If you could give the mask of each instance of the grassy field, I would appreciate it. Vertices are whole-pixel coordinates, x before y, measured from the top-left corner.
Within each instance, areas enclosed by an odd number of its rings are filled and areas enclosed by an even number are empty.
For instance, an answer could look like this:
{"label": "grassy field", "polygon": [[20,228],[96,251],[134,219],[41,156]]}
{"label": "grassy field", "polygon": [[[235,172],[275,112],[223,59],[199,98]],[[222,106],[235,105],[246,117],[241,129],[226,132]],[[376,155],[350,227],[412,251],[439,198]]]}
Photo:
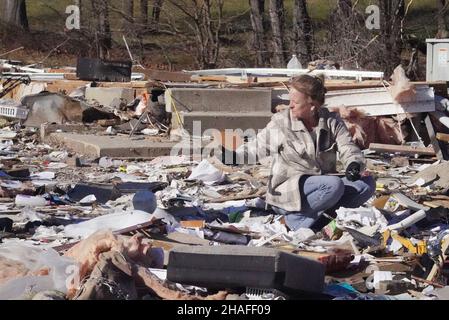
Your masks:
{"label": "grassy field", "polygon": [[[30,28],[42,37],[47,33],[49,38],[54,38],[54,42],[48,41],[48,45],[38,42],[40,50],[33,50],[32,45],[28,46],[27,50],[10,58],[26,59],[32,62],[37,61],[46,56],[63,36],[66,16],[65,10],[68,5],[73,4],[73,0],[33,0],[27,2],[27,6]],[[226,32],[223,37],[228,42],[223,46],[221,61],[222,67],[235,66],[251,66],[253,58],[249,49],[249,43],[251,27],[250,23],[248,0],[225,0],[224,12],[226,24]],[[141,57],[144,63],[149,65],[166,64],[174,65],[178,69],[193,67],[192,53],[187,51],[177,37],[162,35],[149,34],[144,40],[145,46],[145,52]],[[436,32],[435,14],[436,10],[436,0],[413,0],[410,5],[405,26],[406,32],[422,40],[434,36]],[[335,8],[337,0],[308,0],[309,12],[312,18],[317,42],[324,41],[325,27],[330,15]],[[123,33],[122,27],[122,20],[119,14],[112,12],[110,17],[114,38],[117,44],[122,45],[121,37]],[[69,51],[62,54],[52,54],[46,61],[50,64],[73,64],[77,57]],[[170,5],[166,5],[162,14],[162,18],[168,13],[174,17],[179,26],[185,26],[183,22],[184,16]],[[284,0],[287,13],[287,28],[291,28],[293,0]],[[357,8],[361,13],[369,5],[378,2],[374,0],[357,0]],[[115,52],[115,58],[125,58],[127,53],[120,49]],[[113,7],[120,8],[123,0],[109,0]],[[138,1],[136,2],[136,16],[139,12]],[[6,45],[0,51],[5,51],[10,48]],[[86,25],[89,21],[83,20],[82,24]],[[14,43],[10,46],[17,46],[19,43]],[[410,4],[410,0],[405,1]]]}

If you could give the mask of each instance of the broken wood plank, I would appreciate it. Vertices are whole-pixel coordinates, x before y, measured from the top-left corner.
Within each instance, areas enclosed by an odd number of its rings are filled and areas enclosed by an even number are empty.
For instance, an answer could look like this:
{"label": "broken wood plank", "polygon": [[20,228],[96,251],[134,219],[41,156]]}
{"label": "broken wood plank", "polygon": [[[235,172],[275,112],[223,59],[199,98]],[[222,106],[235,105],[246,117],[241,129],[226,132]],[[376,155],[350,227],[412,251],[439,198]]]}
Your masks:
{"label": "broken wood plank", "polygon": [[203,220],[189,220],[187,221],[181,221],[180,223],[183,228],[191,228],[195,229],[198,228],[203,229],[205,226],[205,221]]}
{"label": "broken wood plank", "polygon": [[449,196],[445,195],[435,195],[430,197],[433,199],[438,200],[445,200],[449,201]]}
{"label": "broken wood plank", "polygon": [[449,209],[449,201],[447,200],[434,200],[430,201],[425,201],[423,204],[429,207],[436,208],[440,207],[447,208]]}
{"label": "broken wood plank", "polygon": [[437,140],[445,142],[449,142],[449,134],[441,133],[437,132],[439,133],[436,133],[436,138]]}
{"label": "broken wood plank", "polygon": [[413,275],[412,274],[412,279],[416,280],[416,281],[425,283],[435,287],[436,288],[444,288],[444,286],[442,284],[435,282],[420,278]]}
{"label": "broken wood plank", "polygon": [[415,148],[415,147],[399,145],[391,145],[385,144],[371,143],[369,147],[370,150],[378,152],[396,153],[410,155],[412,155],[419,154],[417,155],[435,156],[435,151],[432,145],[426,148],[420,147]]}
{"label": "broken wood plank", "polygon": [[215,82],[227,82],[227,77],[225,76],[192,76],[192,81],[201,82],[206,82],[210,81]]}
{"label": "broken wood plank", "polygon": [[256,193],[252,194],[245,195],[229,196],[225,196],[221,198],[215,199],[217,198],[205,198],[204,201],[208,203],[221,203],[229,201],[241,200],[252,199],[260,197],[266,194],[267,190],[267,188],[265,187],[261,187]]}
{"label": "broken wood plank", "polygon": [[190,82],[191,80],[191,76],[192,75],[181,72],[174,72],[159,70],[149,70],[144,72],[148,77],[150,79],[160,81],[182,82]]}
{"label": "broken wood plank", "polygon": [[65,73],[64,75],[64,79],[67,80],[81,80],[77,77],[76,73]]}
{"label": "broken wood plank", "polygon": [[447,155],[445,153],[443,149],[441,149],[439,142],[436,138],[435,131],[431,120],[429,115],[427,115],[425,119],[425,123],[426,127],[430,140],[431,143],[435,151],[436,155],[439,160],[445,160],[447,159]]}

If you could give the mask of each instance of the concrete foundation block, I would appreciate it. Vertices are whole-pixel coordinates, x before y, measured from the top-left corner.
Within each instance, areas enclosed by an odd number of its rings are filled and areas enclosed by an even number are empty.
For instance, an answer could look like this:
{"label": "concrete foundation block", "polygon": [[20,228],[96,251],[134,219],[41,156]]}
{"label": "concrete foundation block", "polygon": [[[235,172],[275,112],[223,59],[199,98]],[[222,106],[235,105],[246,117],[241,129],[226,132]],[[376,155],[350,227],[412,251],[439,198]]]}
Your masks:
{"label": "concrete foundation block", "polygon": [[272,95],[271,90],[263,89],[203,89],[181,88],[169,89],[166,94],[167,112],[172,112],[174,104],[179,112],[267,112],[271,111],[271,107]]}
{"label": "concrete foundation block", "polygon": [[107,106],[111,106],[114,101],[120,101],[121,99],[127,104],[133,101],[135,97],[134,94],[134,90],[131,88],[115,88],[93,87],[87,87],[85,97],[87,101],[97,101],[100,105]]}

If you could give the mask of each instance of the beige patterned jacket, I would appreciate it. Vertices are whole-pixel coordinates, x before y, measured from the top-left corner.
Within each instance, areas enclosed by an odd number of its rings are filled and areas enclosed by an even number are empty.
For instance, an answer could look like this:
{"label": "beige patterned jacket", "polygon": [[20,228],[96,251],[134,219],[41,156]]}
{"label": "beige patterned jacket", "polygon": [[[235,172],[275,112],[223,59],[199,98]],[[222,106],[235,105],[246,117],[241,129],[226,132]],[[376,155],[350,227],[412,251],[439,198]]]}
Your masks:
{"label": "beige patterned jacket", "polygon": [[300,178],[304,175],[323,175],[336,172],[337,154],[345,169],[352,162],[360,163],[363,171],[365,166],[365,161],[360,149],[354,142],[343,121],[335,114],[325,108],[321,108],[319,121],[316,131],[318,148],[314,143],[311,135],[300,120],[292,119],[290,110],[288,109],[274,115],[268,125],[258,134],[256,138],[237,149],[238,161],[242,163],[255,163],[268,156],[272,157],[271,172],[266,199],[267,204],[279,207],[288,211],[301,211],[301,199],[299,185]]}

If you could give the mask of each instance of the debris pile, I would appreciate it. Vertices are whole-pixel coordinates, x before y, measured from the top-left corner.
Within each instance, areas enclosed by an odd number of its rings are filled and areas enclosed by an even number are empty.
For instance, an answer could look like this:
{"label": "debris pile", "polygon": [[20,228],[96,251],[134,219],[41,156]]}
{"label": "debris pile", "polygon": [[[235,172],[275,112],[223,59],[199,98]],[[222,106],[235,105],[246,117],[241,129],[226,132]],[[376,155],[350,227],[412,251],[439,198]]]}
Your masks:
{"label": "debris pile", "polygon": [[[340,208],[321,217],[319,228],[289,230],[284,216],[276,214],[264,203],[270,174],[270,162],[229,167],[210,154],[197,158],[192,152],[172,154],[173,148],[194,144],[201,152],[215,142],[215,133],[202,135],[205,129],[262,129],[280,105],[286,104],[286,88],[279,84],[290,76],[275,78],[258,73],[258,82],[230,73],[178,73],[150,71],[148,81],[116,82],[94,82],[70,79],[73,73],[46,73],[3,62],[2,91],[0,131],[0,299],[183,299],[187,300],[262,299],[268,300],[312,298],[344,300],[427,300],[448,299],[447,251],[449,244],[449,166],[447,154],[447,87],[441,91],[441,83],[409,83],[399,68],[395,71],[394,84],[385,89],[383,81],[329,80],[326,107],[339,111],[355,140],[364,151],[368,170],[376,179],[376,194],[362,208]],[[246,134],[232,134],[224,144],[234,150],[247,139]],[[17,70],[27,73],[28,79],[18,78]],[[196,121],[201,121],[201,131],[195,129]],[[9,82],[21,80],[11,88]]]}

